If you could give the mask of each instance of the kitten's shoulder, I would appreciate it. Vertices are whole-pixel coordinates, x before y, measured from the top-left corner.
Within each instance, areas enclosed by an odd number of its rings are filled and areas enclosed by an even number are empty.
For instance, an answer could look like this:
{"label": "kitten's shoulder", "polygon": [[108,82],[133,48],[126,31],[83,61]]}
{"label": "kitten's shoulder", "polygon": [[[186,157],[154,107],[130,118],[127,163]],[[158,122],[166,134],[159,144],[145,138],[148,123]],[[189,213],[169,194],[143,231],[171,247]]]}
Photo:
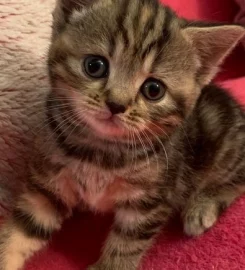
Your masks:
{"label": "kitten's shoulder", "polygon": [[208,85],[202,89],[202,92],[198,100],[195,108],[191,117],[191,121],[188,122],[192,123],[192,131],[194,125],[196,128],[196,132],[201,136],[207,137],[213,141],[225,136],[225,134],[232,133],[236,133],[237,127],[245,125],[245,114],[243,109],[241,105],[231,96],[227,90],[222,88],[215,85]]}
{"label": "kitten's shoulder", "polygon": [[216,109],[214,108],[221,110],[221,112],[226,113],[224,112],[230,113],[228,112],[234,111],[241,112],[244,116],[244,109],[235,99],[229,92],[228,90],[218,86],[214,84],[212,84],[205,86],[202,90],[202,92],[199,99],[197,103],[197,108],[201,109],[205,108]]}

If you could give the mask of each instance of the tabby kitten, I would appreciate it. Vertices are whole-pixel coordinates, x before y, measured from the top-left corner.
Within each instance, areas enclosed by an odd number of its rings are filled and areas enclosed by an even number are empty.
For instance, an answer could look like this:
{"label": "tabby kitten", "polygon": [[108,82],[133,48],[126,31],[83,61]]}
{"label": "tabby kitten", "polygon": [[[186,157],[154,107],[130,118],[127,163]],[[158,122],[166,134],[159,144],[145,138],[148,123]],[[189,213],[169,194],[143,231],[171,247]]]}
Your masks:
{"label": "tabby kitten", "polygon": [[0,238],[0,270],[13,270],[22,269],[26,260],[34,253],[46,245],[53,232],[60,229],[64,220],[72,215],[72,210],[80,205],[98,212],[113,211],[115,215],[114,223],[97,264],[87,269],[93,270],[134,270],[138,268],[142,257],[153,243],[156,236],[172,215],[178,212],[183,216],[184,230],[189,235],[199,235],[212,226],[222,211],[245,191],[245,120],[244,113],[236,102],[223,90],[209,83],[218,71],[218,67],[245,33],[241,26],[213,26],[186,21],[177,17],[170,9],[162,6],[155,0],[58,0],[54,15],[53,33],[48,64],[52,89],[48,97],[46,110],[49,127],[39,136],[30,165],[31,173],[23,193],[17,201],[12,215],[2,228]]}

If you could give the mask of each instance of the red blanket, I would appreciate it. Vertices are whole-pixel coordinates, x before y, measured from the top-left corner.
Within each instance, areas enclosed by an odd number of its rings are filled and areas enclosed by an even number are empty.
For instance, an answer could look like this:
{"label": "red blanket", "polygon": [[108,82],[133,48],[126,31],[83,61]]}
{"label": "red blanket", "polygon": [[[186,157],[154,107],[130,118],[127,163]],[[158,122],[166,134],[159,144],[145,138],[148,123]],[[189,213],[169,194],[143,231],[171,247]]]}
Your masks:
{"label": "red blanket", "polygon": [[[178,220],[174,220],[169,228],[158,238],[155,246],[151,249],[142,266],[142,270],[232,270],[245,269],[245,197],[236,202],[221,218],[216,226],[198,239],[192,239],[187,237],[182,234],[181,224]],[[110,217],[97,217],[85,215],[84,216],[76,217],[65,225],[63,231],[55,236],[52,243],[48,249],[38,256],[28,265],[27,270],[84,270],[88,264],[93,262],[99,257],[99,250],[107,232],[110,222]]]}

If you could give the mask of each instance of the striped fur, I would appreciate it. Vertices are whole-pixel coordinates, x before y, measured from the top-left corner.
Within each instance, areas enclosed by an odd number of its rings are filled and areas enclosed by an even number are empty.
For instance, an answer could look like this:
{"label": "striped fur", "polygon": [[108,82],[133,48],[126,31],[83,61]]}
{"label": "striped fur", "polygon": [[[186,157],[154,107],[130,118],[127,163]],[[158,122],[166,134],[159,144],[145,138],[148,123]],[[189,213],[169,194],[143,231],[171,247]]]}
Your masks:
{"label": "striped fur", "polygon": [[[190,235],[198,235],[213,226],[219,215],[245,190],[245,116],[238,104],[223,90],[210,84],[224,58],[244,34],[244,29],[238,26],[220,26],[189,22],[179,18],[169,8],[161,6],[156,0],[58,0],[54,15],[53,35],[48,64],[52,89],[47,98],[46,107],[48,126],[39,134],[30,164],[30,176],[10,218],[4,225],[0,233],[0,270],[18,270],[23,268],[26,260],[34,253],[46,245],[53,233],[61,228],[63,221],[71,216],[74,208],[81,207],[97,212],[114,211],[115,220],[98,262],[89,270],[137,270],[142,257],[151,246],[162,227],[166,225],[172,215],[179,212],[183,218],[185,232]],[[87,55],[100,55],[108,60],[110,68],[105,78],[93,79],[85,74],[83,63]],[[142,86],[150,77],[161,81],[165,96],[157,102],[146,101],[140,90]],[[116,115],[117,130],[108,119],[108,102],[122,105],[126,112]]]}

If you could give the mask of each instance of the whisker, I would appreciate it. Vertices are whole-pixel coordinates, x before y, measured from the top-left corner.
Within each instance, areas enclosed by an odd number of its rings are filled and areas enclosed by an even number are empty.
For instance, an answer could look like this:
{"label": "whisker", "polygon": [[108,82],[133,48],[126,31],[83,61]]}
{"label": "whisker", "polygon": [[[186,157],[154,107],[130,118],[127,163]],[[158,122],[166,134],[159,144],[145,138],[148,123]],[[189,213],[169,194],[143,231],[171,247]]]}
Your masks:
{"label": "whisker", "polygon": [[185,129],[184,128],[183,124],[180,124],[180,128],[181,128],[184,134],[184,135],[186,138],[192,152],[194,153],[194,151],[191,144],[188,136]]}
{"label": "whisker", "polygon": [[155,158],[157,161],[157,171],[159,171],[159,159],[154,146],[148,135],[145,133],[147,132],[141,131],[144,136],[149,143],[150,146],[154,154]]}
{"label": "whisker", "polygon": [[[65,119],[64,119],[58,123],[57,127],[51,132],[50,136],[48,136],[47,140],[48,142],[51,138],[57,131],[62,129],[68,122],[69,124],[70,119],[69,118],[70,115],[71,117],[72,113],[71,111],[65,115]],[[64,133],[67,129],[67,126],[66,129],[65,130],[61,130],[63,131],[56,137],[55,138],[57,139],[64,134]],[[70,124],[69,126],[68,124],[68,128],[72,125]],[[57,121],[55,118],[54,121]]]}
{"label": "whisker", "polygon": [[159,126],[152,122],[153,121],[146,120],[146,123],[148,123],[155,126],[156,128],[163,132],[163,134],[167,137],[170,142],[171,143],[172,143],[170,137],[169,136],[164,129],[163,129]]}
{"label": "whisker", "polygon": [[[35,135],[36,134],[37,135],[39,133],[44,129],[47,127],[48,127],[48,125],[56,121],[56,119],[54,119],[51,121],[45,117],[45,119],[42,123],[38,123],[37,127],[40,127],[38,126],[42,125],[41,128],[37,130],[34,130],[37,128],[35,127],[33,131]],[[66,115],[71,113],[71,111],[65,111],[67,112],[60,113],[59,116],[66,116]],[[44,124],[46,125],[43,126],[43,124]]]}
{"label": "whisker", "polygon": [[[48,127],[48,125],[56,121],[55,119],[51,121],[45,116],[45,118],[43,122],[38,124],[37,127],[39,127],[39,126],[44,124],[44,126],[43,126],[39,129],[36,131],[35,130],[35,127],[34,129],[35,133],[36,132],[39,133],[40,132],[47,127]],[[65,117],[70,114],[74,113],[73,111],[69,110],[61,113],[59,113],[59,116],[63,117],[61,116]],[[80,110],[79,113],[88,111],[86,110]]]}
{"label": "whisker", "polygon": [[136,141],[134,132],[133,127],[129,127],[130,131],[131,129],[132,141],[132,161],[131,165],[133,168],[134,171],[136,168]]}
{"label": "whisker", "polygon": [[[128,157],[130,152],[132,154],[131,159],[130,167],[133,167],[135,153],[134,150],[134,146],[133,133],[131,127],[125,122],[129,136],[129,140],[127,142],[127,155]],[[133,151],[130,151],[130,147],[131,145],[131,150]]]}
{"label": "whisker", "polygon": [[[59,124],[49,137],[47,139],[47,143],[50,140],[53,135],[54,133],[55,135],[56,130],[61,129],[66,125],[69,124],[65,129],[63,129],[61,133],[57,136],[54,138],[57,140],[63,135],[64,135],[65,132],[70,129],[70,127],[76,123],[76,119],[75,118],[77,117],[75,113],[75,116],[72,111],[72,114],[69,114],[66,119],[65,119],[59,123]],[[76,128],[77,126],[78,128],[79,124],[78,122],[71,131],[66,137],[66,139],[71,136]],[[50,147],[47,152],[50,153],[51,149],[51,147]],[[70,118],[71,117],[73,118]]]}
{"label": "whisker", "polygon": [[156,139],[160,144],[161,145],[163,150],[165,154],[166,160],[166,165],[167,171],[168,173],[169,165],[169,161],[168,157],[167,152],[164,145],[157,135],[153,132],[146,126],[145,125],[145,129],[149,131]]}
{"label": "whisker", "polygon": [[140,136],[140,135],[134,127],[134,131],[136,131],[135,134],[139,140],[141,144],[146,158],[148,163],[148,167],[150,167],[150,163],[148,153],[144,143],[141,137]]}

